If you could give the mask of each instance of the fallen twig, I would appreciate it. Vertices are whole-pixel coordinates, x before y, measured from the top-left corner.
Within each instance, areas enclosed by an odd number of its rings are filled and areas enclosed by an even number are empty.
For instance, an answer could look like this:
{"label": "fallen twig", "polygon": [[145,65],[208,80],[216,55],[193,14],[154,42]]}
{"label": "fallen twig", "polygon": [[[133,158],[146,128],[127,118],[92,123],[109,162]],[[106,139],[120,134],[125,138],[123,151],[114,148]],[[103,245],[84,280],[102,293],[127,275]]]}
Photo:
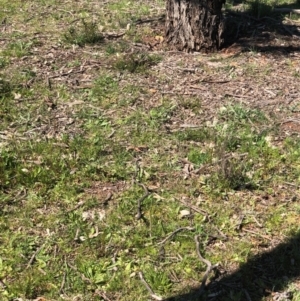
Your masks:
{"label": "fallen twig", "polygon": [[298,123],[299,125],[300,121],[299,119],[290,118],[286,120],[284,120],[282,121],[277,123],[277,125],[281,125],[292,122],[297,123]]}
{"label": "fallen twig", "polygon": [[275,12],[290,13],[300,14],[300,9],[283,8],[282,8],[274,8],[273,11]]}
{"label": "fallen twig", "polygon": [[207,211],[204,210],[199,208],[196,206],[189,204],[186,202],[182,200],[176,198],[174,198],[178,201],[188,207],[196,212],[197,212],[203,215],[204,215],[207,219],[209,215]]}
{"label": "fallen twig", "polygon": [[227,93],[223,96],[225,97],[229,97],[244,98],[249,99],[253,97],[245,95],[240,95],[228,93]]}
{"label": "fallen twig", "polygon": [[122,32],[120,33],[106,33],[104,36],[104,38],[109,39],[118,38],[123,37],[126,33],[127,32]]}
{"label": "fallen twig", "polygon": [[193,227],[182,227],[177,229],[171,233],[164,239],[160,242],[157,244],[159,245],[163,244],[168,240],[170,239],[178,233],[178,232],[186,230],[190,231],[194,231],[196,229]]}
{"label": "fallen twig", "polygon": [[0,288],[3,289],[7,289],[7,285],[3,282],[4,281],[0,279]]}
{"label": "fallen twig", "polygon": [[196,244],[196,248],[197,254],[200,260],[201,261],[207,265],[207,268],[201,283],[199,290],[199,296],[202,294],[205,288],[207,279],[211,271],[215,269],[219,264],[219,263],[212,265],[210,261],[202,257],[200,250],[199,235],[196,235],[194,238]]}
{"label": "fallen twig", "polygon": [[56,74],[48,77],[47,80],[61,77],[67,76],[71,74],[74,74],[83,73],[87,70],[70,70],[68,71],[60,74]]}
{"label": "fallen twig", "polygon": [[257,220],[255,216],[252,216],[257,225],[261,228],[264,226]]}
{"label": "fallen twig", "polygon": [[300,186],[298,185],[293,183],[287,182],[284,181],[283,183],[290,186],[298,188]]}
{"label": "fallen twig", "polygon": [[175,95],[187,95],[196,96],[200,94],[201,92],[202,91],[196,92],[182,92],[178,90],[174,91],[162,91],[161,94],[164,95],[168,94]]}
{"label": "fallen twig", "polygon": [[149,285],[145,280],[143,276],[143,273],[141,272],[137,273],[139,274],[140,279],[150,294],[151,297],[156,300],[161,301],[163,300],[163,298],[155,294]]}
{"label": "fallen twig", "polygon": [[105,301],[111,301],[111,299],[107,297],[107,295],[105,293],[98,290],[96,290],[95,293],[96,294],[103,298]]}
{"label": "fallen twig", "polygon": [[241,230],[243,224],[244,218],[245,220],[245,216],[243,213],[241,216],[240,214],[239,220],[236,226],[235,227],[236,230]]}
{"label": "fallen twig", "polygon": [[80,201],[72,208],[66,211],[66,213],[70,213],[76,210],[81,207],[84,203],[84,201],[82,200]]}
{"label": "fallen twig", "polygon": [[145,20],[142,19],[139,19],[134,22],[136,26],[137,25],[146,23],[150,23],[156,21],[160,21],[164,20],[165,16],[164,15],[156,18],[143,19]]}
{"label": "fallen twig", "polygon": [[149,190],[147,188],[144,184],[140,183],[136,183],[143,188],[145,192],[143,196],[142,197],[138,199],[137,213],[136,217],[138,221],[140,219],[143,217],[142,210],[142,203],[150,194]]}
{"label": "fallen twig", "polygon": [[80,229],[78,228],[77,227],[74,239],[74,241],[77,241],[79,238]]}
{"label": "fallen twig", "polygon": [[232,81],[228,80],[222,80],[218,81],[217,79],[217,81],[213,80],[209,80],[203,79],[204,80],[200,81],[200,83],[203,82],[203,83],[218,84],[224,84]]}
{"label": "fallen twig", "polygon": [[221,237],[225,240],[229,239],[228,238],[222,231],[215,226],[214,227]]}
{"label": "fallen twig", "polygon": [[67,274],[65,270],[62,280],[61,285],[59,291],[60,295],[62,293],[65,285],[66,277]]}
{"label": "fallen twig", "polygon": [[180,128],[201,128],[202,126],[203,125],[189,124],[182,124],[181,123]]}
{"label": "fallen twig", "polygon": [[261,237],[270,241],[271,241],[273,240],[269,237],[265,235],[258,233],[254,231],[243,228],[242,231],[250,233]]}
{"label": "fallen twig", "polygon": [[37,255],[42,249],[44,247],[45,243],[43,244],[38,248],[37,249],[33,254],[30,259],[27,265],[26,269],[27,269],[31,266]]}
{"label": "fallen twig", "polygon": [[67,268],[68,266],[66,260],[66,256],[64,259],[65,270],[64,273],[60,287],[59,292],[60,295],[61,293],[62,295],[63,291],[65,284],[67,273]]}

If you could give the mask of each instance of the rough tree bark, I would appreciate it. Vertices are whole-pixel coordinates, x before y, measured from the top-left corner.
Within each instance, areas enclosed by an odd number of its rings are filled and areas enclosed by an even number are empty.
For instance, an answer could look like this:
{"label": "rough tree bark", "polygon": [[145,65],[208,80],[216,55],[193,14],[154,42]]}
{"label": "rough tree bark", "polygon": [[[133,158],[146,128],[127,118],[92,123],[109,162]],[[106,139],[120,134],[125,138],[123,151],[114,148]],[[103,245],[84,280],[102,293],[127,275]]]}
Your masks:
{"label": "rough tree bark", "polygon": [[212,52],[220,49],[223,41],[222,35],[224,30],[224,21],[222,15],[222,6],[225,2],[225,0],[167,0],[166,7],[166,29],[165,34],[167,43],[179,50],[190,51]]}

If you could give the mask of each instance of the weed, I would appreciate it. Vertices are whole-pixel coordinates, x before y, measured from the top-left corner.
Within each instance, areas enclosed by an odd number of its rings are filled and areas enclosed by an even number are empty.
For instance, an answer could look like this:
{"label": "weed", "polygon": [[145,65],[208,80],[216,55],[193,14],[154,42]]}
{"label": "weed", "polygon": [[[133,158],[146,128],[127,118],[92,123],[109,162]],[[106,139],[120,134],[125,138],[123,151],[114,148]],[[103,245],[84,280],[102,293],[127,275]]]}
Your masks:
{"label": "weed", "polygon": [[252,190],[258,187],[256,183],[248,175],[249,174],[250,176],[253,171],[253,164],[244,162],[239,159],[231,158],[232,159],[222,158],[220,164],[218,169],[217,167],[216,173],[213,174],[209,181],[213,187],[219,191],[225,191],[229,189],[238,190],[247,189]]}
{"label": "weed", "polygon": [[73,27],[69,28],[68,32],[64,34],[64,40],[68,43],[83,46],[86,44],[93,44],[98,43],[103,41],[103,36],[98,30],[97,24],[94,22],[90,21],[86,21],[83,19],[81,19],[82,25],[79,27]]}
{"label": "weed", "polygon": [[155,65],[161,61],[161,57],[157,55],[151,55],[144,53],[130,53],[132,54],[125,55],[119,58],[115,61],[114,66],[117,70],[124,71],[128,71],[132,73],[146,72],[151,66]]}
{"label": "weed", "polygon": [[33,47],[41,46],[41,42],[37,39],[33,39],[29,41],[24,39],[21,34],[21,36],[20,37],[16,36],[7,46],[2,52],[3,55],[7,57],[12,56],[20,58],[31,54],[31,49],[32,51]]}
{"label": "weed", "polygon": [[165,123],[170,119],[173,111],[176,107],[177,106],[162,105],[161,106],[154,108],[149,111],[149,114],[151,119],[150,123],[154,125],[155,126]]}
{"label": "weed", "polygon": [[204,164],[210,161],[209,159],[209,155],[206,153],[198,149],[194,148],[189,151],[188,156],[189,161],[199,166],[199,165]]}
{"label": "weed", "polygon": [[6,80],[2,78],[0,78],[0,98],[9,96],[10,94],[11,96],[12,90],[13,89],[9,81]]}
{"label": "weed", "polygon": [[7,58],[1,57],[0,58],[0,69],[1,69],[7,66],[9,62],[8,62]]}
{"label": "weed", "polygon": [[296,71],[293,73],[293,75],[294,77],[299,78],[300,78],[300,72]]}
{"label": "weed", "polygon": [[193,98],[182,98],[181,100],[180,98],[180,103],[183,108],[192,110],[195,113],[201,112],[201,99]]}

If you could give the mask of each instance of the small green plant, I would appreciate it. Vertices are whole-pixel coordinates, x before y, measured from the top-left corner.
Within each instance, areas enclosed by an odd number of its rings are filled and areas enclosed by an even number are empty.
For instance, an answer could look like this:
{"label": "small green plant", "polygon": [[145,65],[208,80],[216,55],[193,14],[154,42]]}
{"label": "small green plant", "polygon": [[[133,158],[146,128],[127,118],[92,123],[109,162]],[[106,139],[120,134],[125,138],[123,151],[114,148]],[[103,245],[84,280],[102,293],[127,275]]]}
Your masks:
{"label": "small green plant", "polygon": [[0,57],[0,69],[2,69],[7,66],[8,62],[8,60],[6,58],[2,57]]}
{"label": "small green plant", "polygon": [[117,59],[115,63],[114,64],[115,69],[117,69],[123,71],[128,71],[132,73],[136,73],[143,72],[147,71],[151,66],[155,65],[161,61],[161,57],[157,55],[150,55],[146,53],[133,53],[125,55],[124,55]]}
{"label": "small green plant", "polygon": [[8,96],[12,91],[12,87],[10,83],[6,80],[0,77],[0,98],[4,96]]}
{"label": "small green plant", "polygon": [[150,123],[154,126],[156,126],[166,122],[171,118],[173,110],[175,109],[175,106],[170,106],[166,104],[167,105],[162,105],[158,107],[154,108],[149,111],[150,119]]}
{"label": "small green plant", "polygon": [[189,151],[188,156],[189,161],[197,165],[200,165],[208,162],[209,160],[209,156],[208,154],[204,152],[199,149],[194,148]]}
{"label": "small green plant", "polygon": [[104,38],[103,36],[98,30],[97,24],[94,22],[88,21],[84,21],[86,20],[82,19],[82,25],[79,27],[73,27],[69,28],[68,32],[64,34],[64,40],[68,43],[83,46],[86,44],[93,44],[101,42]]}
{"label": "small green plant", "polygon": [[251,164],[246,163],[248,162],[243,162],[243,160],[234,158],[228,159],[225,158],[221,160],[220,164],[212,178],[214,182],[217,178],[217,187],[225,190],[227,189],[238,190],[246,189],[251,190],[255,189],[257,186],[255,182],[249,177],[253,168]]}
{"label": "small green plant", "polygon": [[32,41],[28,42],[20,40],[19,41],[11,42],[3,52],[4,55],[9,56],[22,57],[26,55],[28,55],[34,44]]}

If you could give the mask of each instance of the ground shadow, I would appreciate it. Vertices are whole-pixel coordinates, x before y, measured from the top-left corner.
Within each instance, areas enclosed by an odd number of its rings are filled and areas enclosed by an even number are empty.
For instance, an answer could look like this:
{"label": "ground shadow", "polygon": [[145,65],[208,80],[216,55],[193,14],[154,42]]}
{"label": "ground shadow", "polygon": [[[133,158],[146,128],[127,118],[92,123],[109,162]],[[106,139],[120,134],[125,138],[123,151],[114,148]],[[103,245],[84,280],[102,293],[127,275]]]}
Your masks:
{"label": "ground shadow", "polygon": [[292,292],[287,291],[288,284],[292,282],[298,284],[300,290],[300,232],[289,239],[268,251],[252,257],[236,271],[230,274],[220,276],[217,270],[214,278],[207,287],[205,293],[199,296],[199,289],[191,289],[188,293],[184,293],[164,300],[165,301],[194,301],[199,300],[204,301],[226,301],[228,300],[241,301],[245,300],[250,301],[260,301],[269,296],[278,296],[278,300],[284,301],[293,299]]}
{"label": "ground shadow", "polygon": [[[237,3],[233,3],[232,9],[227,9],[224,15],[225,17],[226,28],[224,32],[224,41],[223,50],[232,47],[240,47],[247,51],[252,50],[264,52],[272,52],[285,54],[300,50],[300,35],[299,24],[290,19],[291,18],[285,19],[289,15],[287,12],[277,11],[270,6],[260,1],[253,1],[250,7],[246,10],[243,9],[243,4]],[[283,8],[290,9],[295,7],[295,5],[285,5],[281,7],[279,5],[276,9],[281,9]]]}

